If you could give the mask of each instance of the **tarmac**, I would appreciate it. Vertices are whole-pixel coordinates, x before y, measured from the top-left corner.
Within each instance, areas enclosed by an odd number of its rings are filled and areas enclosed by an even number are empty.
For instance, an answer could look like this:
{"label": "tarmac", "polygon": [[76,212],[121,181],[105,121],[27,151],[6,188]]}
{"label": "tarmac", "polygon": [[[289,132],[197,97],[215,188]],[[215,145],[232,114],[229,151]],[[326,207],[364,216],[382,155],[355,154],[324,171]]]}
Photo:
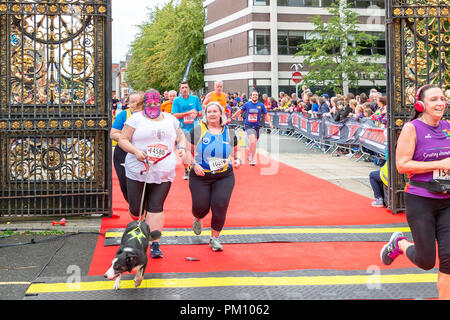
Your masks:
{"label": "tarmac", "polygon": [[[91,217],[66,217],[66,226],[52,225],[53,219],[25,221],[0,220],[0,254],[0,300],[22,300],[26,290],[31,282],[37,278],[45,276],[62,277],[82,277],[87,275],[92,257],[98,237],[102,220],[101,216]],[[372,162],[356,161],[345,156],[336,157],[322,152],[319,148],[308,149],[303,142],[296,141],[293,137],[261,134],[258,152],[283,163],[330,182],[351,191],[367,197],[369,207],[373,194],[369,181],[369,172],[381,169]],[[39,231],[57,231],[61,230],[65,234],[38,235]],[[32,234],[22,234],[28,230]]]}

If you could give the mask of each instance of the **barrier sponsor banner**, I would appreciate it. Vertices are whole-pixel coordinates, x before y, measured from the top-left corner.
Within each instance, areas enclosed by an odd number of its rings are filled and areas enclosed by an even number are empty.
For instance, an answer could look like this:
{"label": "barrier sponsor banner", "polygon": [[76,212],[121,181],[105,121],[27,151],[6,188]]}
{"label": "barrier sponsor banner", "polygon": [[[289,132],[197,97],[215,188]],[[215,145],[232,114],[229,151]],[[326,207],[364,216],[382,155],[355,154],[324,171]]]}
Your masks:
{"label": "barrier sponsor banner", "polygon": [[323,127],[323,133],[322,138],[324,142],[329,143],[336,143],[345,144],[347,139],[346,138],[348,135],[348,128],[346,127],[344,122],[336,122],[331,119],[332,118],[324,117],[321,120]]}
{"label": "barrier sponsor banner", "polygon": [[278,118],[278,126],[281,128],[287,128],[292,127],[289,123],[290,118],[290,114],[288,113],[279,113],[277,114]]}
{"label": "barrier sponsor banner", "polygon": [[370,150],[380,154],[384,156],[387,145],[387,135],[385,131],[386,129],[375,127],[370,126],[366,123],[361,125],[361,131],[359,135],[359,141],[362,146]]}

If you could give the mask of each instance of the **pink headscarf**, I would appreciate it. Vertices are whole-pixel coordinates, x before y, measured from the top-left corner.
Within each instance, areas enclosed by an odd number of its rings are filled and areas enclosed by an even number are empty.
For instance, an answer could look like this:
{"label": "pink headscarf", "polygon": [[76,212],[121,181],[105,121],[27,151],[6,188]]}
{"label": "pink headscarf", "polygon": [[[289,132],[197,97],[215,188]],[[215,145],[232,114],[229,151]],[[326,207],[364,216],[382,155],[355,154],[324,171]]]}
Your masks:
{"label": "pink headscarf", "polygon": [[[149,91],[145,93],[144,98],[144,115],[152,119],[158,118],[161,113],[160,106],[161,99],[160,94],[156,91]],[[150,104],[154,104],[154,103],[158,104],[156,105],[151,106]]]}
{"label": "pink headscarf", "polygon": [[160,104],[161,100],[160,94],[158,92],[154,91],[149,91],[145,93],[144,98],[144,105],[149,105],[147,104],[155,103]]}

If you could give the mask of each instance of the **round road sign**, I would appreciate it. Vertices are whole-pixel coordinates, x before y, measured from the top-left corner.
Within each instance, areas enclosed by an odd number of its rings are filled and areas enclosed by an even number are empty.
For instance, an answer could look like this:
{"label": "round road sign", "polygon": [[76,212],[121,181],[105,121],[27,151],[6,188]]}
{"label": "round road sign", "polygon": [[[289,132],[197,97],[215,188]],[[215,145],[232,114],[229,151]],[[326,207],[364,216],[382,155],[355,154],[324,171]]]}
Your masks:
{"label": "round road sign", "polygon": [[300,83],[302,81],[302,77],[301,73],[297,71],[296,73],[295,71],[292,75],[292,80],[296,83]]}

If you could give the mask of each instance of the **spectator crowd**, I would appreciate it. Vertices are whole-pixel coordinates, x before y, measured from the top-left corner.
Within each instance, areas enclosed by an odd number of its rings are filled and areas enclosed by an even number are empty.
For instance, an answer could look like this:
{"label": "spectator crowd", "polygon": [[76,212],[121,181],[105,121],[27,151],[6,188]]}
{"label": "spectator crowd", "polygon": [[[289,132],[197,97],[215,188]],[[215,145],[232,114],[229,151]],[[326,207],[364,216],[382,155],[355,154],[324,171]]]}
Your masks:
{"label": "spectator crowd", "polygon": [[278,99],[273,97],[269,97],[265,94],[262,95],[266,109],[272,111],[297,112],[302,112],[305,116],[316,118],[328,117],[336,121],[341,121],[350,118],[357,121],[364,119],[370,119],[374,121],[375,125],[385,129],[387,122],[387,98],[375,89],[371,89],[369,95],[362,93],[356,96],[350,92],[345,95],[338,94],[330,98],[327,93],[319,95],[314,93],[308,88],[303,85],[302,90],[301,97],[297,97],[296,93],[288,94],[280,91]]}

